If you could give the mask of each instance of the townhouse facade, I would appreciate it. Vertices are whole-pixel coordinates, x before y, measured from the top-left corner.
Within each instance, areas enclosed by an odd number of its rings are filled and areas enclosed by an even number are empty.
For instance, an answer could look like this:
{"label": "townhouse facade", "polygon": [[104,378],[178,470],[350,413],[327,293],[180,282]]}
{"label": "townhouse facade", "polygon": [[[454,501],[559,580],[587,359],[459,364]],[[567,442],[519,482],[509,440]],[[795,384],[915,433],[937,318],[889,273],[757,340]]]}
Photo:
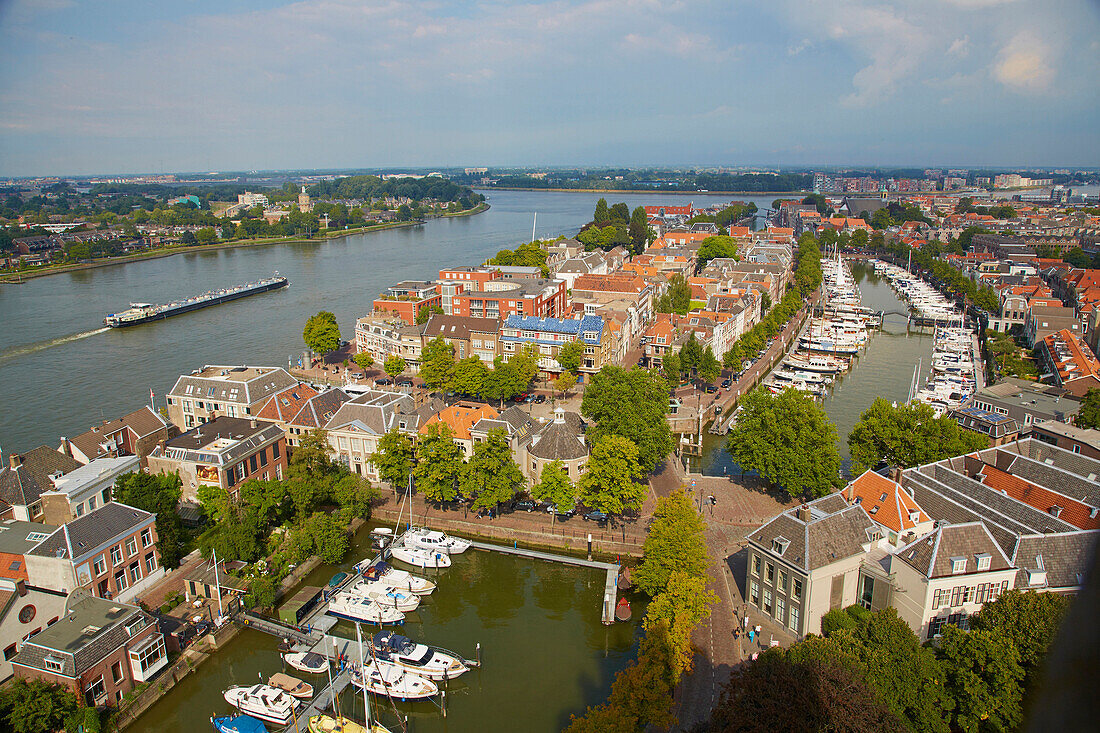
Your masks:
{"label": "townhouse facade", "polygon": [[529,344],[538,348],[538,369],[545,374],[559,374],[562,369],[556,358],[562,347],[571,342],[581,342],[583,346],[579,372],[590,374],[598,372],[605,364],[612,363],[616,350],[605,320],[597,316],[586,316],[570,319],[509,316],[501,325],[500,338],[502,354],[507,358]]}

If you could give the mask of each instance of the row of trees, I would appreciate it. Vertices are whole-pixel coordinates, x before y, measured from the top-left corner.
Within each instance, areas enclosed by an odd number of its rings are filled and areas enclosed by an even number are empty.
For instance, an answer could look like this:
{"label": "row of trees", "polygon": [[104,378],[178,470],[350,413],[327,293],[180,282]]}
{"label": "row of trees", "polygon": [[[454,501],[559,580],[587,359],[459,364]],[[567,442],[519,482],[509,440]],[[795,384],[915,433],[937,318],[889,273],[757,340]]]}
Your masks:
{"label": "row of trees", "polygon": [[588,708],[582,717],[573,717],[565,733],[632,733],[653,727],[670,728],[677,722],[672,712],[673,693],[682,676],[692,669],[694,652],[691,642],[692,631],[708,617],[717,597],[708,587],[708,559],[704,539],[705,526],[688,496],[678,490],[659,500],[643,548],[643,559],[632,576],[639,589],[651,597],[643,622],[644,633],[637,660],[617,675],[606,703]]}
{"label": "row of trees", "polygon": [[[741,399],[742,412],[727,438],[726,450],[743,469],[756,472],[765,480],[795,495],[824,496],[842,485],[836,428],[820,405],[804,392],[789,387],[775,395],[763,388],[757,388]],[[961,429],[949,416],[936,417],[930,406],[923,404],[894,405],[879,397],[862,415],[847,437],[853,473],[858,474],[883,462],[904,468],[936,461],[988,447],[986,436]]]}
{"label": "row of trees", "polygon": [[662,374],[667,381],[670,390],[674,389],[679,386],[684,377],[694,375],[706,382],[712,383],[718,379],[722,366],[708,344],[705,348],[696,340],[694,330],[678,352],[667,352],[662,363]]}
{"label": "row of trees", "polygon": [[39,680],[16,679],[0,688],[0,729],[17,733],[39,733],[64,730],[68,733],[99,733],[102,725],[101,713],[94,707],[84,707],[75,694],[59,685]]}
{"label": "row of trees", "polygon": [[716,224],[723,234],[728,234],[728,228],[744,218],[755,215],[758,209],[755,203],[736,203],[723,209],[716,214],[697,214],[687,221],[688,225],[704,222],[711,222]]}
{"label": "row of trees", "polygon": [[654,234],[648,225],[648,218],[643,206],[636,207],[632,213],[627,205],[621,202],[609,207],[606,199],[600,198],[597,203],[594,212],[593,220],[580,229],[576,237],[589,251],[597,249],[610,250],[617,246],[624,246],[635,254],[641,253],[645,248],[647,240],[653,238]]}
{"label": "row of trees", "polygon": [[[477,355],[456,361],[454,346],[440,336],[426,343],[422,351],[421,366],[419,374],[428,389],[435,392],[459,394],[482,398],[488,400],[507,400],[528,390],[538,371],[538,355],[535,347],[529,344],[506,359],[502,356],[495,357],[491,370]],[[563,347],[563,358],[576,357],[575,362],[568,362],[574,370],[579,367],[580,356],[576,351],[584,347],[579,345]]]}
{"label": "row of trees", "polygon": [[1068,607],[1068,600],[1058,594],[1011,590],[970,618],[970,632],[946,625],[938,645],[923,645],[892,607],[873,613],[857,606],[829,611],[822,620],[823,637],[811,636],[787,649],[772,648],[733,676],[706,729],[712,731],[856,731],[879,730],[928,731],[932,733],[1002,731],[1020,729],[1029,695],[1036,693],[1041,664]]}

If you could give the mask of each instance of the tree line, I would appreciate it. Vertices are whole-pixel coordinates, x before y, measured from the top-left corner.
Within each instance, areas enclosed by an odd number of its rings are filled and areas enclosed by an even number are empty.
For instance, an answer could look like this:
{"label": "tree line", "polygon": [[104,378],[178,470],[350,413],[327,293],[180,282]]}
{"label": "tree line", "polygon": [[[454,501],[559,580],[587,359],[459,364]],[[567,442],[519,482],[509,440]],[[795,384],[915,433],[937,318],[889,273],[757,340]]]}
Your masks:
{"label": "tree line", "polygon": [[619,202],[609,207],[605,198],[600,198],[595,206],[593,219],[582,227],[575,238],[590,251],[597,249],[608,251],[622,245],[633,254],[639,254],[645,249],[647,241],[655,237],[655,233],[648,225],[648,217],[643,206],[636,207],[632,213],[626,203]]}

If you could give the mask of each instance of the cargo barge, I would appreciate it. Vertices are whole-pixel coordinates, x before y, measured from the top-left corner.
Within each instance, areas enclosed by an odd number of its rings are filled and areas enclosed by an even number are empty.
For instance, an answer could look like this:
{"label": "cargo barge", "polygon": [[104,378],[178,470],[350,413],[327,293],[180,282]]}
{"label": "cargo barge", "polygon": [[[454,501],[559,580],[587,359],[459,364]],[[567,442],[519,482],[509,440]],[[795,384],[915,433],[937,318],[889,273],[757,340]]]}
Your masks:
{"label": "cargo barge", "polygon": [[171,302],[166,304],[132,303],[128,310],[118,313],[108,314],[104,319],[104,324],[109,327],[116,328],[131,326],[158,320],[259,293],[275,290],[288,286],[288,279],[276,272],[273,277],[231,288],[211,291],[186,300]]}

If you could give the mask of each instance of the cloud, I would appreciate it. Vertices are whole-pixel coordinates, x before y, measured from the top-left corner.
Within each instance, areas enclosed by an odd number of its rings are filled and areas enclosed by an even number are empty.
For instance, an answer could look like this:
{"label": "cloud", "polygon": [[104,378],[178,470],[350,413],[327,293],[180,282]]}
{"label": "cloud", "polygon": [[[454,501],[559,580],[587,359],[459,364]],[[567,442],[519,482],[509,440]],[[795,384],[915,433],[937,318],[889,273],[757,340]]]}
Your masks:
{"label": "cloud", "polygon": [[1009,3],[1016,2],[1016,0],[941,0],[945,3],[966,9],[981,9]]}
{"label": "cloud", "polygon": [[813,43],[808,38],[804,38],[799,43],[790,45],[787,48],[787,54],[790,56],[794,56],[798,55],[804,51],[813,47]]}
{"label": "cloud", "polygon": [[955,57],[963,58],[969,55],[970,49],[970,39],[969,35],[953,40],[947,51],[948,55],[957,56]]}
{"label": "cloud", "polygon": [[1032,33],[1026,30],[1013,37],[1000,51],[992,69],[993,77],[1009,88],[1020,92],[1037,93],[1048,91],[1056,74],[1050,58],[1051,53],[1049,47]]}

